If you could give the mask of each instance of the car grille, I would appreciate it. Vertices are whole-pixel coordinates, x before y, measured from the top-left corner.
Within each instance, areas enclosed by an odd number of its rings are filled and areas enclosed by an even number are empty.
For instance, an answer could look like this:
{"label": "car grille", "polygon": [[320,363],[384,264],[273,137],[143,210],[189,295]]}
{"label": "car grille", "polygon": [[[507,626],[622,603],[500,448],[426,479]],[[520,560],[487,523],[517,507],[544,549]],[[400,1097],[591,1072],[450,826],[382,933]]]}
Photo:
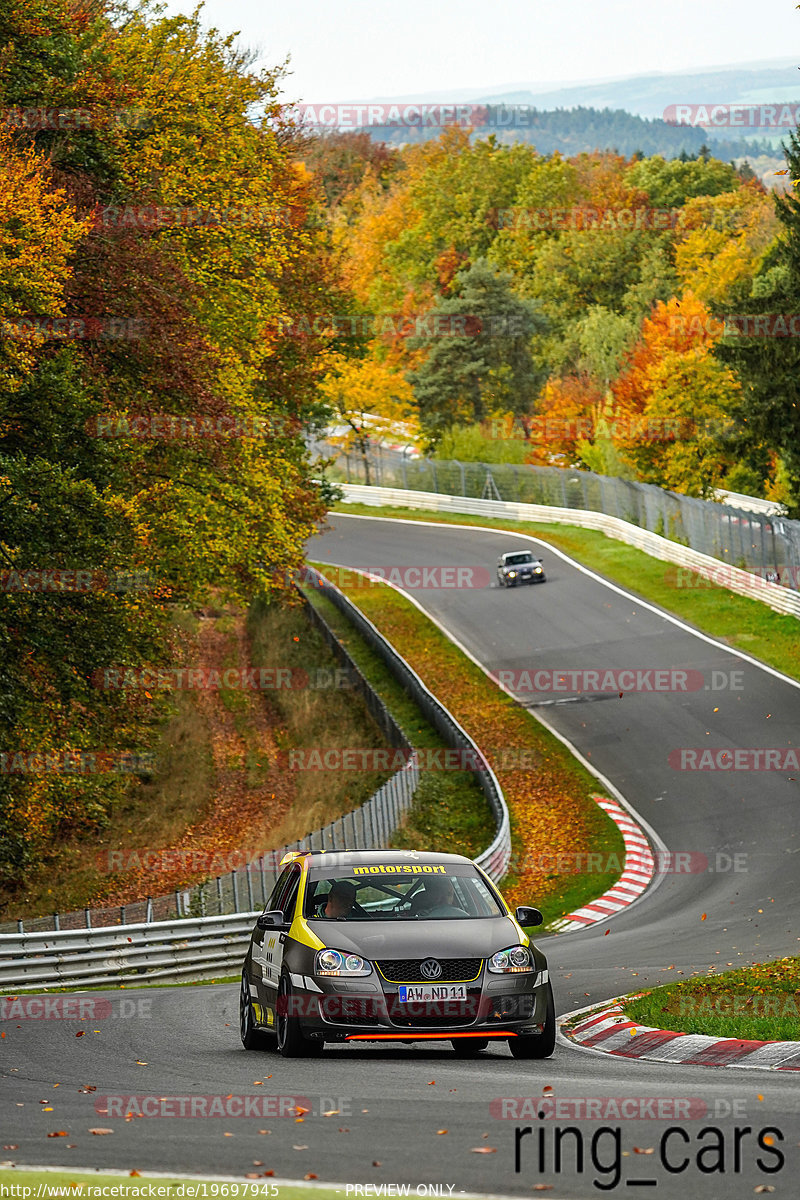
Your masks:
{"label": "car grille", "polygon": [[442,1027],[451,1028],[473,1024],[477,1018],[480,1000],[480,991],[470,993],[465,1001],[416,1002],[410,1005],[387,997],[387,1007],[392,1024],[401,1027]]}
{"label": "car grille", "polygon": [[423,982],[428,983],[459,982],[467,982],[476,978],[480,972],[483,960],[479,958],[457,958],[449,959],[440,958],[435,961],[439,961],[443,973],[433,981],[422,975],[420,968],[424,959],[412,959],[382,960],[375,963],[386,980],[399,983]]}

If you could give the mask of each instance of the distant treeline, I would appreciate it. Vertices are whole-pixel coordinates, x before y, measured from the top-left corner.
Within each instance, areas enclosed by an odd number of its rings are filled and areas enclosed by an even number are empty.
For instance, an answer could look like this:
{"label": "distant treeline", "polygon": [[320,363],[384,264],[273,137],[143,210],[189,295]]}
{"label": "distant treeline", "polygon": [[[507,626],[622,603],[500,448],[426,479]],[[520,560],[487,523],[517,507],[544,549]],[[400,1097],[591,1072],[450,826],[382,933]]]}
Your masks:
{"label": "distant treeline", "polygon": [[[484,138],[493,133],[501,143],[520,142],[533,144],[540,154],[551,154],[557,151],[565,155],[610,151],[630,157],[639,153],[645,157],[659,155],[668,159],[697,155],[705,144],[715,157],[725,161],[736,158],[763,155],[779,156],[779,152],[768,139],[711,137],[703,128],[673,125],[661,119],[648,119],[620,110],[579,107],[571,109],[539,110],[525,106],[516,106],[488,105],[489,123],[475,131],[473,139]],[[416,143],[432,140],[440,133],[438,129],[374,127],[369,132],[373,140],[396,145]]]}

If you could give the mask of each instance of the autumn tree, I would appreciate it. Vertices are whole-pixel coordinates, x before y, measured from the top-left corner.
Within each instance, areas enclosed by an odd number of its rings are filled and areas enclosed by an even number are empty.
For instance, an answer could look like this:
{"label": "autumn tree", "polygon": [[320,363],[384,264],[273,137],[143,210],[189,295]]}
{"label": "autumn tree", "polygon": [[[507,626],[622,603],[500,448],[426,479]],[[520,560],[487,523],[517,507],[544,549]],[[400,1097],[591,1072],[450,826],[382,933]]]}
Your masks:
{"label": "autumn tree", "polygon": [[510,412],[519,413],[530,411],[544,377],[536,368],[531,351],[532,340],[542,334],[545,324],[535,304],[517,298],[511,290],[509,276],[492,269],[485,260],[480,260],[458,274],[449,296],[428,315],[428,331],[408,339],[427,353],[424,362],[409,374],[423,431],[432,444],[452,424],[469,424]]}

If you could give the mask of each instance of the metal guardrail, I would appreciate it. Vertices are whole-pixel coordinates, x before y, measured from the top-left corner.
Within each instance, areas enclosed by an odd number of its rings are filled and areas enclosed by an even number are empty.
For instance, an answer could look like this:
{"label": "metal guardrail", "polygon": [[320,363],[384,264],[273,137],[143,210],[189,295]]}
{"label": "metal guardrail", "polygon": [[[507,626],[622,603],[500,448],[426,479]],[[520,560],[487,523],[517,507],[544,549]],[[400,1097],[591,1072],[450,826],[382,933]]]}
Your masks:
{"label": "metal guardrail", "polygon": [[[511,850],[509,813],[498,781],[476,744],[452,715],[429,690],[406,661],[358,608],[349,601],[339,589],[313,568],[306,568],[306,574],[351,622],[367,643],[383,661],[397,681],[411,697],[448,746],[456,749],[469,751],[484,765],[471,768],[492,809],[497,825],[497,833],[492,843],[475,861],[497,882],[506,872]],[[376,489],[364,488],[368,492]]]}
{"label": "metal guardrail", "polygon": [[[18,992],[61,986],[84,987],[159,981],[168,983],[237,973],[248,944],[255,916],[265,905],[277,878],[279,858],[289,849],[355,849],[385,847],[419,783],[419,767],[409,741],[320,614],[306,601],[307,612],[338,656],[363,684],[370,708],[393,743],[413,753],[408,763],[362,806],[299,842],[272,853],[268,870],[261,855],[258,872],[245,872],[248,910],[240,913],[236,871],[232,873],[232,892],[237,910],[230,914],[180,916],[182,894],[184,904],[205,904],[205,885],[176,896],[177,919],[44,931],[0,934],[0,989]],[[319,573],[308,567],[306,580],[328,597],[349,618],[451,747],[472,750],[475,761],[483,761],[478,747],[371,622]],[[497,817],[497,834],[490,847],[476,860],[495,881],[505,875],[511,851],[508,809],[493,771],[487,766],[472,768]]]}
{"label": "metal guardrail", "polygon": [[345,499],[373,506],[392,505],[402,507],[549,523],[561,522],[597,530],[642,550],[649,555],[695,572],[713,582],[749,598],[759,600],[781,614],[800,617],[800,593],[767,581],[763,577],[725,563],[616,517],[590,510],[482,499],[413,490],[350,484],[342,484]]}
{"label": "metal guardrail", "polygon": [[0,987],[5,991],[30,991],[55,986],[83,987],[151,982],[177,982],[188,977],[197,978],[238,973],[248,944],[256,913],[241,914],[116,927],[2,935],[0,939]]}
{"label": "metal guardrail", "polygon": [[[229,913],[260,911],[274,888],[281,858],[290,850],[359,849],[385,847],[408,807],[419,784],[419,768],[413,757],[363,804],[292,844],[243,857],[243,866],[226,874],[165,896],[151,897],[125,905],[56,913],[51,917],[16,924],[16,933],[73,930],[155,923],[192,917],[222,916]],[[385,705],[322,617],[300,593],[307,617],[328,644],[338,661],[347,669],[349,682],[362,696],[368,710],[391,746],[411,753],[413,748]],[[13,922],[0,927],[0,936],[14,931]]]}
{"label": "metal guardrail", "polygon": [[[330,462],[330,480],[346,480],[348,484],[367,484],[470,500],[494,500],[514,503],[604,514],[676,542],[728,565],[760,573],[779,572],[785,590],[800,591],[800,521],[762,511],[745,511],[733,492],[731,505],[679,494],[653,485],[562,467],[468,462],[422,458],[412,459],[403,453],[371,443],[367,451],[368,479],[363,456],[323,441],[311,441],[310,450]],[[752,510],[763,506],[754,501]]]}

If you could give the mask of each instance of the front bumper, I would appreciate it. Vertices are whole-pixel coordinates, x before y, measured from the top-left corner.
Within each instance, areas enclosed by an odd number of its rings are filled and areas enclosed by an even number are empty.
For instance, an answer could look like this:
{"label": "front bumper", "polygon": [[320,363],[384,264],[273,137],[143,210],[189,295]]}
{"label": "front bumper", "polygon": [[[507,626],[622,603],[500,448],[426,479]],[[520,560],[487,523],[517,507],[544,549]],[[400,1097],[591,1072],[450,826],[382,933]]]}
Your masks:
{"label": "front bumper", "polygon": [[399,1001],[399,984],[376,976],[352,981],[302,977],[293,986],[290,1004],[305,1036],[326,1041],[447,1039],[452,1036],[460,1037],[503,1038],[541,1033],[546,1017],[548,994],[547,971],[495,976],[484,969],[479,978],[465,984],[467,997],[465,1001],[447,1000],[411,1003]]}
{"label": "front bumper", "polygon": [[530,573],[532,574],[521,575],[517,574],[514,578],[507,575],[502,576],[506,585],[513,586],[524,584],[531,584],[542,583],[546,581],[546,577],[544,573]]}

